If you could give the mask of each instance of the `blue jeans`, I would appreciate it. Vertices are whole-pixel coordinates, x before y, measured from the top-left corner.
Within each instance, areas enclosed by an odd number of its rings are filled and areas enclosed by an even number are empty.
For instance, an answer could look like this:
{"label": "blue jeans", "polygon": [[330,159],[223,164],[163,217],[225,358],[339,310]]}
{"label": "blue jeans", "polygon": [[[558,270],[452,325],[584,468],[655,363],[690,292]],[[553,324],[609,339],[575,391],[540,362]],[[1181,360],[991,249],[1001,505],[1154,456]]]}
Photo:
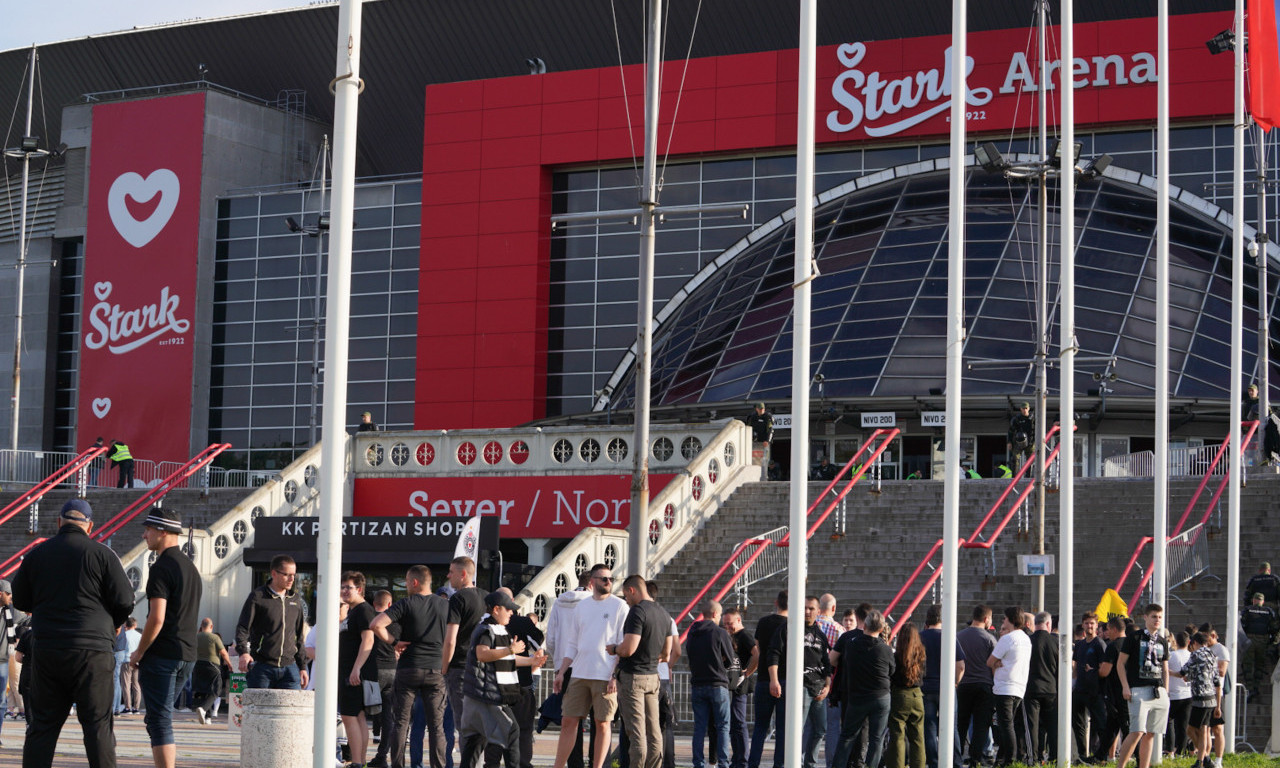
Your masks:
{"label": "blue jeans", "polygon": [[[9,674],[9,667],[7,659],[0,659],[0,697],[5,705],[5,707],[0,707],[0,726],[2,726],[6,707],[13,700],[10,698],[4,698],[3,693],[8,690]],[[15,691],[17,687],[15,680]]]}
{"label": "blue jeans", "polygon": [[839,744],[834,759],[834,765],[839,766],[847,765],[852,753],[858,734],[864,727],[868,731],[868,748],[865,765],[872,767],[879,765],[890,708],[890,695],[879,697],[853,696],[843,702],[842,724]]}
{"label": "blue jeans", "polygon": [[173,706],[176,696],[190,677],[195,662],[144,656],[139,666],[139,681],[146,710],[144,720],[152,747],[174,744],[172,721]]}
{"label": "blue jeans", "polygon": [[297,664],[293,664],[283,667],[278,667],[260,663],[253,663],[246,674],[246,684],[249,689],[269,689],[302,690],[300,674]]}
{"label": "blue jeans", "polygon": [[[781,700],[773,697],[769,691],[769,681],[767,676],[762,675],[757,678],[754,694],[754,723],[750,750],[747,763],[749,768],[758,768],[760,764],[765,740],[769,732],[770,720],[776,717],[777,723],[781,727]],[[780,743],[775,743],[773,768],[782,768],[782,751]]]}
{"label": "blue jeans", "polygon": [[716,733],[714,762],[719,766],[728,766],[728,759],[730,704],[730,695],[727,688],[719,686],[706,686],[698,685],[691,688],[691,705],[694,719],[692,749],[692,763],[694,768],[704,768],[704,745],[709,723]]}
{"label": "blue jeans", "polygon": [[[926,761],[927,768],[938,768],[940,693],[923,693],[925,714],[924,721],[924,734]],[[960,737],[956,728],[952,727],[944,730],[952,734],[953,752],[957,756],[961,755]]]}
{"label": "blue jeans", "polygon": [[[802,763],[802,768],[814,768],[819,747],[825,740],[827,725],[827,701],[816,699],[806,688],[802,688]],[[785,732],[783,727],[779,726],[776,748],[781,751],[785,749]]]}
{"label": "blue jeans", "polygon": [[113,676],[113,713],[120,713],[122,702],[121,673],[124,666],[128,661],[130,652],[126,651],[114,651],[115,666]]}

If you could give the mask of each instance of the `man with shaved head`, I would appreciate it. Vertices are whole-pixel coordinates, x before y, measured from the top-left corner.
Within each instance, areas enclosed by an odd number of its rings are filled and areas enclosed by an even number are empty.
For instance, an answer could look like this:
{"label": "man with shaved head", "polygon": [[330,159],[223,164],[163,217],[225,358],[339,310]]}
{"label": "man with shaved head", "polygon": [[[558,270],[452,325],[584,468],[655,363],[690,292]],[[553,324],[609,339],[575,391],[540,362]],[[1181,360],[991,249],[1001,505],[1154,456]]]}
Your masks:
{"label": "man with shaved head", "polygon": [[685,652],[689,657],[691,688],[691,703],[694,719],[692,750],[693,768],[704,768],[704,740],[710,727],[715,733],[713,763],[722,767],[730,765],[728,756],[730,711],[729,672],[737,667],[738,659],[729,633],[719,625],[723,608],[716,600],[707,600],[702,607],[702,619],[692,625],[685,643]]}

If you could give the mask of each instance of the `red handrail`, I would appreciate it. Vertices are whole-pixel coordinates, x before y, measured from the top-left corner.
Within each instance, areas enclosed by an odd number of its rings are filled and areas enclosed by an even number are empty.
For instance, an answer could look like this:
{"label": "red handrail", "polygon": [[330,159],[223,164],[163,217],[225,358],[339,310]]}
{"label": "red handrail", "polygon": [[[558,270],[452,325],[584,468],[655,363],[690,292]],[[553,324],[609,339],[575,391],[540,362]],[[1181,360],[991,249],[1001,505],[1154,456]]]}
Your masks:
{"label": "red handrail", "polygon": [[92,461],[108,451],[106,446],[88,448],[23,494],[0,511],[0,524],[5,523],[24,508],[37,501],[68,477],[74,474]]}
{"label": "red handrail", "polygon": [[[1185,509],[1171,533],[1167,535],[1166,542],[1182,533],[1184,524],[1194,508],[1230,443],[1229,436],[1220,446]],[[1119,593],[1136,564],[1147,544],[1154,542],[1154,537],[1143,537],[1136,547],[1125,569],[1116,584],[1115,591]],[[1223,476],[1199,523],[1203,524],[1207,522],[1226,487],[1230,477],[1229,473]],[[1242,457],[1259,426],[1260,421],[1242,422],[1241,427],[1248,427],[1240,445],[1240,450]],[[1150,581],[1152,573],[1149,568],[1144,574],[1129,604],[1134,605]]]}
{"label": "red handrail", "polygon": [[211,462],[221,453],[232,447],[228,442],[209,446],[147,491],[133,503],[106,522],[92,535],[94,539],[101,542],[106,540],[143,511],[161,499],[170,491]]}
{"label": "red handrail", "polygon": [[[887,448],[900,432],[897,428],[889,430],[876,429],[811,504],[806,512],[806,518],[810,517],[825,497],[876,440],[883,438],[883,442],[872,452],[863,465],[847,482],[846,486],[827,506],[812,525],[806,531],[806,538],[810,538],[816,530],[827,518],[836,505],[848,494],[865,473],[867,469]],[[785,537],[776,544],[767,539],[753,538],[745,540],[737,546],[726,561],[676,618],[677,625],[690,614],[698,603],[731,566],[734,560],[749,546],[757,547],[743,564],[716,593],[713,599],[721,600],[754,562],[760,557],[769,546],[788,546],[790,532]],[[689,632],[686,627],[681,639]]]}
{"label": "red handrail", "polygon": [[[1034,483],[1029,484],[1021,491],[988,540],[984,541],[979,540],[982,531],[1005,502],[1009,495],[1026,474],[1033,460],[1038,460],[1039,452],[1034,452],[1011,480],[1005,490],[983,518],[969,538],[961,538],[958,542],[958,548],[990,549],[1021,506],[1034,487]],[[944,541],[939,539],[913,571],[899,591],[885,609],[884,614],[888,617],[933,558],[942,548]],[[940,576],[942,568],[937,568],[930,575],[893,627],[890,636],[894,637]],[[1058,455],[1059,446],[1055,445],[1043,462],[1043,466],[1046,470]],[[1060,431],[1056,424],[1046,435],[1046,442]]]}
{"label": "red handrail", "polygon": [[7,578],[20,567],[22,560],[26,554],[40,544],[48,540],[44,537],[40,537],[30,542],[11,557],[0,563],[0,578]]}

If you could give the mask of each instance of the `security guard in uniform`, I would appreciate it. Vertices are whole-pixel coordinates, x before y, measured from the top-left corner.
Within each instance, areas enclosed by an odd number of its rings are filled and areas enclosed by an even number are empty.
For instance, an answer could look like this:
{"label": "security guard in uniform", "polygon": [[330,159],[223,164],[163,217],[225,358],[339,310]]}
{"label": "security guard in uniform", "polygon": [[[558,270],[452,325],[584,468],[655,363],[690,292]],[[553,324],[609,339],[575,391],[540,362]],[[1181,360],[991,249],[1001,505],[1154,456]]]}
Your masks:
{"label": "security guard in uniform", "polygon": [[1266,681],[1267,652],[1280,623],[1274,610],[1265,604],[1265,596],[1259,591],[1252,595],[1251,604],[1243,609],[1240,619],[1241,627],[1250,641],[1242,660],[1242,678],[1252,696],[1259,694],[1262,683]]}
{"label": "security guard in uniform", "polygon": [[118,481],[117,488],[132,488],[134,476],[134,460],[127,445],[117,440],[113,440],[109,458],[113,466],[119,466]]}

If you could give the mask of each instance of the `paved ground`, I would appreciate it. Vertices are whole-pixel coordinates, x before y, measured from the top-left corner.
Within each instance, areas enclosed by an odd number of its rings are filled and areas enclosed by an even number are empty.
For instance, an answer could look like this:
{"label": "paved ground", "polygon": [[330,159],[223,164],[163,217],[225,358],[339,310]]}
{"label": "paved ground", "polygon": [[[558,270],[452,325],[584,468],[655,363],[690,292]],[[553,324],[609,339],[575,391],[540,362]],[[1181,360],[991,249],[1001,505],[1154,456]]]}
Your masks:
{"label": "paved ground", "polygon": [[[225,716],[218,724],[201,726],[193,713],[175,713],[175,734],[178,751],[177,765],[183,768],[215,768],[219,766],[240,766],[239,733],[227,730]],[[151,768],[152,762],[149,744],[141,714],[116,719],[118,768]],[[55,768],[84,768],[85,759],[80,728],[73,715],[63,730],[54,764]],[[6,720],[0,730],[0,766],[20,766],[23,740],[23,722]],[[558,732],[553,729],[535,736],[534,764],[540,768],[552,766]],[[677,765],[686,766],[691,764],[689,736],[677,735]],[[767,756],[772,754],[772,742],[768,742],[765,751]],[[771,764],[768,758],[761,763]]]}

